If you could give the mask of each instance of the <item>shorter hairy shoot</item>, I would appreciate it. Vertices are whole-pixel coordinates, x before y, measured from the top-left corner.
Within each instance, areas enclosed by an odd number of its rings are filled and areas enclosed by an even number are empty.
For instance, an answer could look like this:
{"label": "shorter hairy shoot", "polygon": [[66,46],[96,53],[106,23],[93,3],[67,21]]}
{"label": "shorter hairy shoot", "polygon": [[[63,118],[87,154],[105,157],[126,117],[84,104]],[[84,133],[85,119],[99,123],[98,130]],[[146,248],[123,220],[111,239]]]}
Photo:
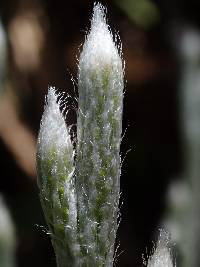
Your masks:
{"label": "shorter hairy shoot", "polygon": [[64,118],[60,110],[61,101],[58,101],[58,96],[54,88],[50,87],[48,92],[47,99],[47,103],[42,117],[38,139],[37,161],[38,177],[38,183],[40,190],[40,196],[41,202],[45,216],[51,235],[54,248],[56,253],[58,267],[75,266],[76,257],[75,256],[78,251],[78,247],[76,243],[76,216],[77,212],[76,207],[76,203],[73,173],[74,175],[74,156],[73,145],[70,138],[69,131],[66,126]]}

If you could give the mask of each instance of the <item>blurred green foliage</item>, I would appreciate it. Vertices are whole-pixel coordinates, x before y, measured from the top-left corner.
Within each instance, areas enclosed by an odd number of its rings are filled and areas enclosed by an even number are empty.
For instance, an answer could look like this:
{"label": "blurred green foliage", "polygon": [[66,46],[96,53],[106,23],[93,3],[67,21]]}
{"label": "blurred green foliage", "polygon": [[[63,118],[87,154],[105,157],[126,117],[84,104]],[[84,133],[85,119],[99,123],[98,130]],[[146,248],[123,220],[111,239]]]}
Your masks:
{"label": "blurred green foliage", "polygon": [[130,20],[131,20],[138,25],[145,29],[147,29],[153,26],[159,20],[160,16],[159,10],[155,4],[149,0],[115,0],[118,6],[126,13]]}

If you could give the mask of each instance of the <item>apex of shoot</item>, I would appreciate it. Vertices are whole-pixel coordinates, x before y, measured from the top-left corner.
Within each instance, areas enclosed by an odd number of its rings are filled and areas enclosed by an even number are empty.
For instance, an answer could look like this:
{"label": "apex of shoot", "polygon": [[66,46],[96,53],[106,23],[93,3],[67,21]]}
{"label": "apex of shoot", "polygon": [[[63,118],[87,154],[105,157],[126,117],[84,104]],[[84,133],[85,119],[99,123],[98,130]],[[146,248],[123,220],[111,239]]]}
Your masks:
{"label": "apex of shoot", "polygon": [[121,60],[116,43],[113,39],[113,36],[106,22],[106,9],[100,3],[94,4],[93,14],[91,22],[91,28],[88,35],[87,34],[86,40],[83,46],[83,50],[81,54],[80,61],[80,66],[85,69],[89,71],[95,71],[95,70],[99,72],[106,67],[111,67],[116,64],[121,64]]}
{"label": "apex of shoot", "polygon": [[160,230],[160,233],[155,250],[152,256],[149,258],[147,267],[174,267],[172,258],[169,243],[169,234],[162,230]]}

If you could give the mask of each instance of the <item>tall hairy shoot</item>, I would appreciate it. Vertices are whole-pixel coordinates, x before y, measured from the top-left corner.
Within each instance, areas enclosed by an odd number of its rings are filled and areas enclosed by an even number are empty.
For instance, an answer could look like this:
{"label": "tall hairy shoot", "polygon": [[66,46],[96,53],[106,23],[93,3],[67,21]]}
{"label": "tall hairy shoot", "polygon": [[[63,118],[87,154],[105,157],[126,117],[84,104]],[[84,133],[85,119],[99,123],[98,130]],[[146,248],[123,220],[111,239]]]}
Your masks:
{"label": "tall hairy shoot", "polygon": [[113,261],[114,245],[117,227],[117,219],[120,184],[120,148],[122,125],[122,104],[124,83],[123,66],[121,57],[117,44],[113,40],[113,36],[106,22],[105,9],[102,5],[96,4],[94,8],[90,31],[87,36],[80,56],[79,65],[78,81],[79,97],[79,105],[77,127],[77,147],[76,182],[78,206],[78,221],[81,252],[84,257],[84,266],[111,266]]}

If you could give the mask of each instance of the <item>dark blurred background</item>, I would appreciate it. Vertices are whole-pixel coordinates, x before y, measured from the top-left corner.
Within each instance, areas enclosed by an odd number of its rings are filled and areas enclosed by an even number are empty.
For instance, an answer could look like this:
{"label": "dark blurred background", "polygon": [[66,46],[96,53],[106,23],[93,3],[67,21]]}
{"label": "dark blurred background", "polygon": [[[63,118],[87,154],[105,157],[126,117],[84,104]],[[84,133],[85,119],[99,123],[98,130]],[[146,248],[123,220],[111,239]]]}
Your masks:
{"label": "dark blurred background", "polygon": [[[108,8],[108,21],[112,28],[119,32],[123,46],[123,52],[126,65],[125,76],[126,81],[124,102],[123,131],[125,135],[122,142],[122,151],[123,163],[121,180],[122,198],[123,204],[121,209],[122,219],[118,234],[118,240],[120,244],[119,255],[116,266],[131,267],[142,266],[142,254],[146,254],[146,250],[151,251],[152,243],[168,208],[166,197],[169,186],[182,172],[185,166],[183,149],[184,145],[184,135],[182,131],[181,112],[180,87],[182,76],[183,55],[179,53],[183,36],[189,27],[198,32],[200,24],[200,2],[193,0],[112,0],[100,2]],[[0,14],[2,37],[0,33],[0,49],[5,49],[3,60],[0,56],[0,76],[1,82],[0,97],[0,189],[14,222],[17,241],[16,248],[16,267],[55,266],[55,258],[49,237],[43,230],[42,226],[46,227],[38,196],[35,164],[36,142],[46,93],[49,85],[54,86],[60,90],[74,95],[74,86],[71,79],[77,77],[77,58],[90,23],[93,1],[89,0],[58,1],[48,0],[0,0]],[[75,114],[71,112],[67,122],[69,125],[76,122]]]}

